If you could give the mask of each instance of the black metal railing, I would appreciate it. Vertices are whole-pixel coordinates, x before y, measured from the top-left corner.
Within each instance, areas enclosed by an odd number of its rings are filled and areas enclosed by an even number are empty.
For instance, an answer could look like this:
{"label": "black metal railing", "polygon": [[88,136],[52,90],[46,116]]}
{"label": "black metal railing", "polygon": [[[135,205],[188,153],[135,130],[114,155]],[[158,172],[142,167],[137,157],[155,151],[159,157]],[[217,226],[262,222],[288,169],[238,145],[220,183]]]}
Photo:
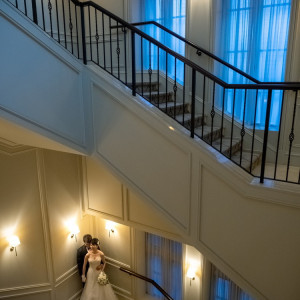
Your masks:
{"label": "black metal railing", "polygon": [[123,272],[124,272],[130,275],[145,281],[153,285],[165,298],[165,299],[172,300],[174,299],[160,286],[153,280],[140,274],[133,271],[127,268],[122,267],[118,268]]}
{"label": "black metal railing", "polygon": [[[147,22],[130,24],[91,1],[83,2],[76,0],[8,0],[70,52],[85,63],[90,62],[94,63],[131,88],[133,96],[138,94],[189,130],[191,138],[200,138],[249,173],[259,178],[262,184],[265,178],[300,184],[300,153],[298,140],[300,139],[299,121],[296,110],[299,105],[299,97],[300,83],[268,83],[259,81],[184,38],[155,22]],[[137,27],[155,26],[196,50],[198,54],[204,54],[209,62],[201,65],[172,50]],[[215,70],[221,66],[243,79],[244,84],[232,84],[220,79]],[[280,115],[275,125],[274,120],[274,106]]]}

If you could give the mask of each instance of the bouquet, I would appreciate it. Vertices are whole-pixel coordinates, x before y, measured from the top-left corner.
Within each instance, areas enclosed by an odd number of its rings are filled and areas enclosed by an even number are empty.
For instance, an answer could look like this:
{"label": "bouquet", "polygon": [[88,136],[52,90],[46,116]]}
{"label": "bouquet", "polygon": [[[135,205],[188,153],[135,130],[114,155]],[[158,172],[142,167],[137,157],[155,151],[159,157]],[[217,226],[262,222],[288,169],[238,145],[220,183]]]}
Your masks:
{"label": "bouquet", "polygon": [[103,272],[99,272],[101,273],[99,274],[97,282],[101,285],[105,285],[109,283],[107,275]]}

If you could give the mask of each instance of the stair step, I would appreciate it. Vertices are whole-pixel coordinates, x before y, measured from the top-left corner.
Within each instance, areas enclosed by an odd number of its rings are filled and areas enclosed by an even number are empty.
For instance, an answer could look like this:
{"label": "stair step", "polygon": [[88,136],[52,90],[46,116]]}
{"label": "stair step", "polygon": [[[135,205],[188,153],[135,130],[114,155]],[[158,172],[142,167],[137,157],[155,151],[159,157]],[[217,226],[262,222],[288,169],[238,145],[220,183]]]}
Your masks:
{"label": "stair step", "polygon": [[[175,119],[180,123],[186,128],[190,130],[191,128],[191,115],[190,113],[187,113],[183,114],[179,114],[175,116]],[[195,115],[194,124],[195,128],[196,128],[200,126],[204,123],[204,120],[203,115],[199,114],[197,114]]]}
{"label": "stair step", "polygon": [[144,92],[156,91],[158,90],[159,82],[157,81],[144,81],[142,82],[137,82],[136,84],[136,88],[137,92],[141,93],[141,92],[145,93]]}
{"label": "stair step", "polygon": [[161,103],[157,105],[158,108],[170,116],[173,117],[179,114],[181,114],[189,112],[189,104],[185,103],[186,104],[181,103],[169,102],[164,102],[166,103]]}
{"label": "stair step", "polygon": [[[242,156],[241,165],[240,162],[240,151],[236,152],[231,158],[231,160],[242,166],[242,167],[248,171],[250,171],[251,159],[251,152],[243,151]],[[252,161],[252,165],[251,170],[252,170],[258,165],[259,165],[261,158],[261,153],[253,153]]]}
{"label": "stair step", "polygon": [[167,102],[173,102],[173,92],[167,92],[169,93],[162,92],[152,91],[151,93],[149,92],[144,92],[142,96],[150,102],[154,104],[159,104]]}
{"label": "stair step", "polygon": [[[239,151],[241,146],[241,142],[239,138],[234,138],[233,137],[232,142],[230,138],[222,138],[222,149],[221,146],[221,139],[218,139],[213,142],[213,146],[217,149],[222,151],[220,152],[226,156],[226,157],[230,157],[230,151],[232,156],[233,155]],[[231,148],[231,152],[230,150]]]}
{"label": "stair step", "polygon": [[[210,144],[217,140],[221,138],[222,132],[221,128],[217,127],[210,128],[212,127],[204,124],[202,129],[202,126],[195,128],[195,134],[201,138],[205,141]],[[203,137],[202,135],[203,133]]]}

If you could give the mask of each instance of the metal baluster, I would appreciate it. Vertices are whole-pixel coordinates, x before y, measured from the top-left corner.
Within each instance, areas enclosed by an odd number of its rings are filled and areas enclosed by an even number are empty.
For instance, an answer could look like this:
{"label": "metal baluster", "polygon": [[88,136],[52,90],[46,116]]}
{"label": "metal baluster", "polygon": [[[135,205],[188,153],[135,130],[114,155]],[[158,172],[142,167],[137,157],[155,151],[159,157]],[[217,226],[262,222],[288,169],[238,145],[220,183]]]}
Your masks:
{"label": "metal baluster", "polygon": [[[166,95],[168,95],[168,54],[166,51]],[[167,101],[165,105],[166,110],[167,112]]]}
{"label": "metal baluster", "polygon": [[98,26],[97,15],[97,11],[95,8],[95,15],[96,29],[96,33],[95,37],[96,41],[97,53],[97,63],[99,66],[99,41]]}
{"label": "metal baluster", "polygon": [[211,117],[211,126],[210,141],[210,145],[212,145],[213,139],[213,128],[215,113],[214,104],[215,106],[215,80],[213,83],[213,97],[212,108],[210,113]]}
{"label": "metal baluster", "polygon": [[191,116],[191,124],[190,126],[191,138],[194,138],[194,128],[195,110],[195,101],[196,83],[196,71],[193,67],[192,72],[192,95]]}
{"label": "metal baluster", "polygon": [[202,117],[203,121],[202,128],[201,139],[203,139],[204,131],[204,125],[205,113],[204,115],[205,111],[205,94],[206,90],[205,92],[206,86],[206,76],[204,76],[203,83],[203,90],[202,99],[203,97],[202,106]]}
{"label": "metal baluster", "polygon": [[52,11],[51,13],[52,9],[52,5],[50,0],[48,2],[48,7],[50,22],[50,30],[51,36],[53,39],[53,35],[52,20]]}
{"label": "metal baluster", "polygon": [[37,0],[32,0],[32,8],[33,18],[33,22],[36,24],[38,24],[37,12],[36,1]]}
{"label": "metal baluster", "polygon": [[86,65],[87,63],[86,45],[86,41],[85,28],[85,22],[84,11],[84,7],[82,6],[80,6],[81,22],[81,27],[82,43],[83,59],[84,64]]}
{"label": "metal baluster", "polygon": [[111,18],[109,18],[109,22],[110,34],[110,50],[111,66],[111,73],[113,76],[113,67],[112,52],[112,41],[111,26]]}
{"label": "metal baluster", "polygon": [[18,10],[18,0],[16,0],[16,2],[15,6]]}
{"label": "metal baluster", "polygon": [[160,83],[159,76],[159,62],[160,64],[159,59],[159,48],[157,45],[157,97],[159,97],[160,88],[160,84],[158,83]]}
{"label": "metal baluster", "polygon": [[27,4],[26,0],[24,0],[24,6],[25,12],[24,12],[27,17]]}
{"label": "metal baluster", "polygon": [[45,32],[45,22],[44,7],[44,2],[45,1],[41,0],[42,15],[43,25],[43,29]]}
{"label": "metal baluster", "polygon": [[77,9],[77,5],[74,6],[75,13],[76,19],[75,17],[76,25],[76,33],[77,49],[77,58],[79,59],[80,56],[79,51],[79,41],[78,26],[78,16]]}
{"label": "metal baluster", "polygon": [[143,72],[144,68],[143,61],[143,37],[141,37],[141,72],[142,86],[141,84],[142,92],[142,97],[144,94],[144,86],[143,81],[144,83]]}
{"label": "metal baluster", "polygon": [[176,109],[177,93],[177,86],[176,82],[177,84],[176,78],[177,74],[176,61],[176,57],[175,60],[175,81],[173,86],[174,96],[174,119],[176,119]]}
{"label": "metal baluster", "polygon": [[66,31],[65,16],[65,15],[64,0],[62,0],[63,15],[64,34],[65,44],[65,48],[67,48],[67,40]]}
{"label": "metal baluster", "polygon": [[58,34],[57,32],[58,36],[58,41],[60,44],[60,35],[59,22],[58,13],[58,9],[57,0],[55,0],[56,8],[56,14],[57,28]]}
{"label": "metal baluster", "polygon": [[242,166],[242,156],[243,148],[243,144],[245,133],[245,113],[246,109],[247,93],[247,89],[245,89],[244,105],[243,116],[242,128],[240,133],[241,137],[241,141],[240,158],[240,166]]}
{"label": "metal baluster", "polygon": [[293,111],[293,115],[292,122],[291,131],[289,135],[289,141],[290,143],[289,148],[288,161],[287,166],[286,181],[288,181],[288,175],[289,171],[290,161],[291,154],[292,144],[294,140],[294,127],[296,111],[297,104],[298,90],[295,93],[294,107]]}
{"label": "metal baluster", "polygon": [[91,26],[91,19],[90,10],[90,6],[88,6],[88,11],[89,27],[89,33],[90,49],[90,60],[93,61],[92,50],[92,41]]}
{"label": "metal baluster", "polygon": [[103,46],[103,52],[104,66],[105,71],[106,69],[106,58],[105,43],[105,37],[104,22],[104,15],[102,11],[102,34],[103,38],[102,36]]}
{"label": "metal baluster", "polygon": [[120,54],[119,39],[119,35],[118,24],[119,24],[117,21],[117,28],[116,26],[117,32],[117,49],[116,47],[117,58],[118,74],[118,78],[120,81]]}
{"label": "metal baluster", "polygon": [[264,181],[265,166],[266,158],[267,147],[268,139],[269,125],[270,115],[272,96],[272,89],[269,89],[268,92],[268,96],[266,114],[265,127],[263,145],[262,159],[261,170],[260,179],[260,183],[263,183]]}
{"label": "metal baluster", "polygon": [[226,90],[223,86],[223,90],[222,105],[222,110],[221,125],[221,132],[220,147],[220,151],[222,154],[222,148],[223,136],[223,132],[224,116],[224,112],[225,92]]}
{"label": "metal baluster", "polygon": [[186,75],[186,66],[184,62],[183,65],[184,63],[183,74],[184,78],[183,79],[183,125],[184,123],[185,115],[186,111],[185,94],[186,84],[185,86],[186,80],[185,81]]}
{"label": "metal baluster", "polygon": [[135,58],[136,60],[135,49],[135,34],[132,30],[131,33],[131,39],[132,57],[132,90],[132,95],[135,96],[136,96],[136,63]]}
{"label": "metal baluster", "polygon": [[72,55],[74,53],[73,44],[73,33],[72,35],[73,30],[72,17],[71,13],[70,0],[68,1],[69,9],[69,28],[70,32],[71,44],[71,51]]}
{"label": "metal baluster", "polygon": [[253,154],[254,150],[254,142],[256,122],[257,103],[258,97],[258,90],[256,90],[255,108],[254,113],[254,122],[253,126],[252,141],[251,151],[250,168],[250,174],[252,171]]}
{"label": "metal baluster", "polygon": [[125,68],[125,83],[127,86],[127,52],[126,37],[126,33],[127,31],[125,27],[122,27],[122,29],[124,33],[124,52]]}
{"label": "metal baluster", "polygon": [[[151,60],[151,44],[149,41],[149,65],[148,74],[149,78],[150,90],[150,102],[154,101],[153,100],[152,97],[152,87],[151,82],[152,84],[152,75]],[[158,102],[156,106],[158,107],[159,105],[159,99],[158,97]]]}
{"label": "metal baluster", "polygon": [[232,117],[231,130],[230,148],[230,156],[229,156],[231,160],[232,154],[232,148],[233,132],[234,119],[235,107],[235,103],[236,93],[236,89],[234,89],[233,107]]}
{"label": "metal baluster", "polygon": [[278,162],[279,146],[281,131],[282,111],[283,113],[283,104],[285,91],[282,91],[281,107],[281,111],[279,125],[278,135],[277,144],[276,155],[275,162],[275,166],[274,175],[273,179],[276,179],[277,167]]}

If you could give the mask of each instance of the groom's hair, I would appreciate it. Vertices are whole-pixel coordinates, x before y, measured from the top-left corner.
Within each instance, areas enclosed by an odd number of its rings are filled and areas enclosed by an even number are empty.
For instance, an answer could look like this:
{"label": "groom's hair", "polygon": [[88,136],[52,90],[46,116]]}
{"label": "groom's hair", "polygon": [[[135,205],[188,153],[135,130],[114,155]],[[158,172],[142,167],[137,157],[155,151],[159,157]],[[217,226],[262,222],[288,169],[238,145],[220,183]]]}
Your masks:
{"label": "groom's hair", "polygon": [[92,236],[89,234],[85,234],[83,237],[83,242],[86,243],[91,243],[92,239]]}

